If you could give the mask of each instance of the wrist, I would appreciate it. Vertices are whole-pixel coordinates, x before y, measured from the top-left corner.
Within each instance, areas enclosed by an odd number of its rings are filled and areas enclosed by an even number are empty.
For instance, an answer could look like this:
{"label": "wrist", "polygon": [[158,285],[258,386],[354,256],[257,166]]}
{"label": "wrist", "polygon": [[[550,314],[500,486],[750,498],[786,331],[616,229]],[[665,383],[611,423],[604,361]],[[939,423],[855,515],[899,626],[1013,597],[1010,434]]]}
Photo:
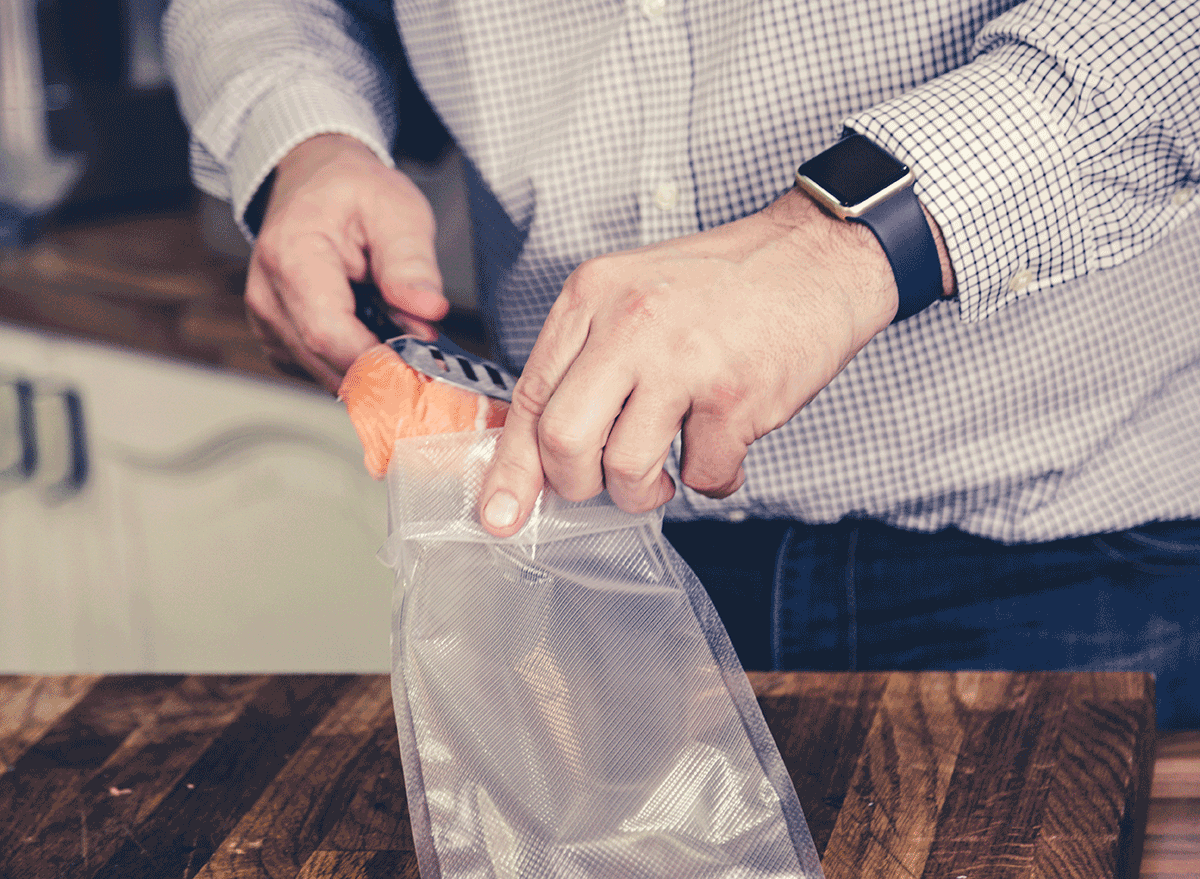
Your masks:
{"label": "wrist", "polygon": [[[799,188],[794,187],[763,212],[773,214],[778,221],[791,226],[797,226],[810,220],[813,212],[819,214],[833,230],[840,230],[848,236],[847,243],[857,242],[862,248],[862,256],[875,262],[877,268],[882,265],[895,290],[895,279],[882,247],[872,232],[861,224],[845,222],[832,215]],[[956,281],[947,246],[939,225],[922,203],[921,208],[937,250],[941,274],[941,298],[953,298],[956,294]]]}
{"label": "wrist", "polygon": [[898,293],[898,308],[892,322],[903,320],[924,310],[954,287],[944,240],[939,247],[940,230],[914,191],[915,177],[913,170],[900,159],[862,134],[847,130],[841,139],[819,154],[801,164],[796,173],[796,184],[824,210],[843,221],[867,227],[878,242],[892,270]]}
{"label": "wrist", "polygon": [[[354,137],[337,133],[317,134],[300,142],[280,159],[255,200],[261,200],[262,210],[260,224],[268,221],[300,196],[313,182],[363,174],[374,175],[386,173],[389,169],[367,145]],[[339,191],[341,198],[352,198],[350,187],[341,187]]]}
{"label": "wrist", "polygon": [[301,142],[284,155],[275,168],[273,189],[289,192],[315,176],[324,168],[340,163],[364,163],[370,166],[384,167],[373,151],[362,142],[347,135],[331,133],[317,135]]}
{"label": "wrist", "polygon": [[857,346],[861,345],[890,324],[898,306],[898,290],[891,266],[879,242],[867,227],[843,221],[827,212],[803,190],[793,187],[763,211],[763,216],[781,228],[800,257],[801,264],[820,265],[834,278],[849,311]]}

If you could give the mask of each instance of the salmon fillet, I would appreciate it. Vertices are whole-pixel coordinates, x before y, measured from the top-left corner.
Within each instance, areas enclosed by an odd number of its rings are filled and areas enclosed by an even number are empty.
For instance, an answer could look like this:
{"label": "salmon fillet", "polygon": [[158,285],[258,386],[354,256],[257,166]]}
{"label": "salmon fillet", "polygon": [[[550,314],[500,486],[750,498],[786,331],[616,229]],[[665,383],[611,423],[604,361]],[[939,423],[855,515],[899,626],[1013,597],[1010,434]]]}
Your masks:
{"label": "salmon fillet", "polygon": [[358,357],[347,372],[339,389],[338,398],[345,404],[351,421],[364,449],[364,462],[369,474],[381,480],[387,471],[395,441],[401,438],[484,429],[503,425],[509,404],[428,377],[409,366],[385,343],[371,348]]}

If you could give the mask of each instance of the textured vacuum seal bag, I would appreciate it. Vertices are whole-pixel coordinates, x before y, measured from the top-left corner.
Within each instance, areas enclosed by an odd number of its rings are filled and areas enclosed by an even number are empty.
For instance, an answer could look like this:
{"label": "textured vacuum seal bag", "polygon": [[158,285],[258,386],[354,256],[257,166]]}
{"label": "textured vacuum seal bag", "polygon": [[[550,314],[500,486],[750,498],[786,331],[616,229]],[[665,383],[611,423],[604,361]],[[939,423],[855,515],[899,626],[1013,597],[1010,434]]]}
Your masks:
{"label": "textured vacuum seal bag", "polygon": [[492,538],[478,523],[475,503],[499,430],[399,439],[387,474],[390,537],[380,555],[396,569],[392,627],[392,689],[411,818],[422,879],[643,879],[822,877],[813,841],[781,759],[726,633],[700,582],[662,536],[659,515],[630,516],[605,498],[571,504],[546,491],[526,528],[509,539]]}

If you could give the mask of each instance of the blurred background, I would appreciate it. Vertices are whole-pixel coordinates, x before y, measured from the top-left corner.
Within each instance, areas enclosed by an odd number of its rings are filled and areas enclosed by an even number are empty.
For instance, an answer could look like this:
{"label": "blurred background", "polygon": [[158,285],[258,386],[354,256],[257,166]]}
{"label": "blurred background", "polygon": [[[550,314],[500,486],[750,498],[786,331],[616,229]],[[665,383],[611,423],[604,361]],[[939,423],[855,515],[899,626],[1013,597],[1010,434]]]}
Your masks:
{"label": "blurred background", "polygon": [[[306,380],[277,372],[264,358],[246,327],[242,293],[249,250],[223,204],[198,192],[188,180],[187,137],[164,66],[158,25],[167,0],[0,0],[0,671],[387,671],[391,574],[374,557],[386,534],[384,488],[364,474],[360,449],[341,405]],[[454,308],[443,329],[469,349],[482,347],[459,154],[405,70],[400,98],[407,139],[397,146],[397,161],[427,191],[439,220],[439,259]]]}

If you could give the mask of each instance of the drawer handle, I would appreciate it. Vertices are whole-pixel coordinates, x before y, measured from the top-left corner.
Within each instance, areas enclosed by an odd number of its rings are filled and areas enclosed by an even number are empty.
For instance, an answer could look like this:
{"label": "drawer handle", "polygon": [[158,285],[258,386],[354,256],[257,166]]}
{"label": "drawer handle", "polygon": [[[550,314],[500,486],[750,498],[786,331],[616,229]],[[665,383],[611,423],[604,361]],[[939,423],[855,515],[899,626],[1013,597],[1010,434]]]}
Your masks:
{"label": "drawer handle", "polygon": [[15,379],[7,383],[14,391],[16,406],[15,418],[17,442],[19,446],[19,454],[16,460],[0,473],[0,477],[6,480],[27,481],[35,474],[38,464],[38,449],[34,410],[35,389],[31,381],[23,379]]}
{"label": "drawer handle", "polygon": [[66,388],[57,392],[62,408],[62,415],[66,429],[66,441],[69,458],[63,475],[57,482],[49,486],[47,490],[50,496],[56,500],[64,500],[78,494],[86,484],[89,476],[90,466],[82,401],[78,392],[72,388]]}
{"label": "drawer handle", "polygon": [[71,460],[70,468],[59,485],[59,492],[65,495],[78,493],[86,484],[89,474],[90,466],[82,402],[79,393],[73,389],[66,389],[62,394],[69,432]]}

